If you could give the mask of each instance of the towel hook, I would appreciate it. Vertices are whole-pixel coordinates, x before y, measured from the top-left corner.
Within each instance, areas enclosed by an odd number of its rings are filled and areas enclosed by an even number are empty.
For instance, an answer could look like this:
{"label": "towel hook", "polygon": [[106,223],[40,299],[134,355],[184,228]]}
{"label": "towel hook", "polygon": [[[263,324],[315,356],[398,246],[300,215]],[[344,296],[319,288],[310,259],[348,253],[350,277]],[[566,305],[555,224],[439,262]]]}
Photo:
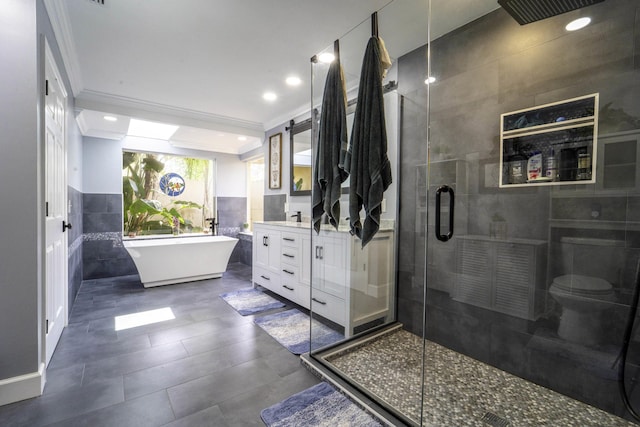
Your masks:
{"label": "towel hook", "polygon": [[372,36],[378,37],[378,21],[377,12],[373,12],[371,16],[371,32]]}

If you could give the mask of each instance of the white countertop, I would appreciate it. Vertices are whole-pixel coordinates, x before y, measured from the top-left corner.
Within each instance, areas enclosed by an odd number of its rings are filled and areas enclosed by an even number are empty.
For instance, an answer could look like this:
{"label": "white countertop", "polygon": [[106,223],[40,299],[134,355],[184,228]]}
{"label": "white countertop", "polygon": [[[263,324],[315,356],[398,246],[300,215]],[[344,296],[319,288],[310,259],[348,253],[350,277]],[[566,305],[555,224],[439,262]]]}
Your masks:
{"label": "white countertop", "polygon": [[[284,221],[255,221],[254,224],[262,224],[276,226],[289,227],[303,229],[311,229],[311,222],[306,222]],[[384,219],[381,222],[380,231],[394,230],[394,220]],[[337,232],[350,232],[350,227],[348,221],[341,219]],[[321,230],[332,231],[337,231],[331,224],[321,224]]]}

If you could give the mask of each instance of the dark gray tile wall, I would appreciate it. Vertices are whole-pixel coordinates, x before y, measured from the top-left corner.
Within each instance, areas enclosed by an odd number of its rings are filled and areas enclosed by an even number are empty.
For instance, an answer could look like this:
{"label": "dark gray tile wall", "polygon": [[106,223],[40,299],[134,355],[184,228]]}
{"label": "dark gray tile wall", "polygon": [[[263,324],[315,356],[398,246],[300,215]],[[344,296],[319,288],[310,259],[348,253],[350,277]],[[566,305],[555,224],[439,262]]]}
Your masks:
{"label": "dark gray tile wall", "polygon": [[83,194],[69,185],[68,190],[68,198],[70,205],[70,211],[68,214],[68,220],[72,227],[68,232],[68,300],[68,309],[71,313],[72,306],[83,279],[83,261],[82,257],[83,247]]}
{"label": "dark gray tile wall", "polygon": [[[501,189],[485,181],[486,173],[499,160],[499,119],[501,113],[598,92],[601,107],[607,104],[640,118],[640,81],[637,36],[640,25],[640,5],[636,2],[614,0],[588,8],[594,24],[581,32],[565,33],[563,16],[520,27],[501,8],[431,43],[431,73],[439,79],[428,91],[423,82],[427,73],[425,46],[399,59],[399,91],[402,97],[398,278],[398,320],[414,333],[423,333],[424,281],[427,276],[426,337],[450,348],[621,416],[624,412],[617,390],[615,363],[635,281],[635,269],[640,253],[640,233],[628,225],[640,218],[639,188],[602,194],[593,185],[514,189]],[[435,239],[433,229],[434,189],[444,182],[456,189],[455,233],[488,236],[492,217],[497,214],[506,219],[508,237],[547,241],[545,289],[535,294],[546,304],[544,313],[535,320],[526,320],[456,301],[453,297],[457,273],[455,240],[443,244]],[[596,327],[604,331],[603,343],[590,346],[564,341],[557,334],[561,308],[545,291],[556,276],[570,273],[606,278],[616,289],[616,302],[612,302]],[[575,247],[562,242],[566,237],[586,237],[624,241],[622,247]],[[576,221],[593,221],[595,217],[615,226],[601,228],[597,226],[575,227]],[[622,130],[600,116],[600,134]],[[430,133],[430,177],[426,177],[427,125]],[[562,221],[574,222],[570,227],[562,226]],[[430,226],[426,231],[427,211]],[[429,201],[424,195],[429,187]]]}
{"label": "dark gray tile wall", "polygon": [[238,262],[252,267],[252,234],[241,233],[237,235],[239,242],[234,250],[234,254],[237,254]]}
{"label": "dark gray tile wall", "polygon": [[[224,235],[239,238],[239,233],[242,229],[243,223],[247,222],[247,197],[218,197],[217,202],[219,219],[217,219],[218,223],[218,231],[219,235]],[[229,263],[240,262],[248,265],[252,264],[246,262],[246,246],[240,239],[232,252]]]}
{"label": "dark gray tile wall", "polygon": [[83,276],[84,280],[130,275],[137,274],[137,269],[122,244],[122,196],[118,194],[83,194],[83,230],[84,234],[83,249]]}
{"label": "dark gray tile wall", "polygon": [[284,211],[284,206],[286,202],[286,194],[278,194],[276,195],[264,195],[264,203],[263,207],[264,211],[264,221],[282,221],[286,220],[286,214]]}

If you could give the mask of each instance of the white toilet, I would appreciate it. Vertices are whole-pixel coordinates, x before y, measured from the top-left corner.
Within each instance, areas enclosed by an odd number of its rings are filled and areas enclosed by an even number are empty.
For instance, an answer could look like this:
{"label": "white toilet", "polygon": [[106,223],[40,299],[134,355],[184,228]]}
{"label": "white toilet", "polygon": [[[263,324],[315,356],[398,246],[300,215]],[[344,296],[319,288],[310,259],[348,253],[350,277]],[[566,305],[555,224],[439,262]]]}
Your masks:
{"label": "white toilet", "polygon": [[550,295],[563,307],[558,330],[558,336],[568,341],[584,345],[595,345],[601,342],[603,335],[601,316],[601,312],[610,307],[615,298],[611,284],[604,279],[573,274],[556,277],[549,289]]}

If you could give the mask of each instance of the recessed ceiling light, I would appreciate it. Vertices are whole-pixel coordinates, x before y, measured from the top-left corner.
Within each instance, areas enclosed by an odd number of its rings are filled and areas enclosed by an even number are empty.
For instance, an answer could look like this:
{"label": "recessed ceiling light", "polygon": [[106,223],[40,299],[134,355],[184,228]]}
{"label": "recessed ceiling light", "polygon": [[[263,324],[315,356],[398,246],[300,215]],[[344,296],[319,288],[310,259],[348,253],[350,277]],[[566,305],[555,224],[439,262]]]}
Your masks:
{"label": "recessed ceiling light", "polygon": [[436,80],[436,78],[432,76],[430,76],[426,78],[424,82],[428,85],[435,82]]}
{"label": "recessed ceiling light", "polygon": [[160,123],[144,121],[131,118],[127,134],[126,135],[165,140],[169,140],[171,136],[175,133],[178,128],[178,126]]}
{"label": "recessed ceiling light", "polygon": [[588,17],[583,17],[570,22],[570,23],[566,25],[565,29],[568,31],[575,31],[583,28],[587,26],[591,21],[592,20]]}
{"label": "recessed ceiling light", "polygon": [[118,120],[117,117],[108,115],[104,115],[106,116],[103,116],[103,119],[107,121],[114,122]]}
{"label": "recessed ceiling light", "polygon": [[287,85],[292,86],[296,86],[300,85],[302,81],[301,80],[299,77],[295,76],[290,76],[286,78],[286,81]]}
{"label": "recessed ceiling light", "polygon": [[275,93],[271,92],[265,92],[263,95],[263,99],[269,101],[274,101],[277,99],[277,95]]}
{"label": "recessed ceiling light", "polygon": [[237,139],[240,141],[246,141],[247,139],[247,137],[245,136],[239,136]]}
{"label": "recessed ceiling light", "polygon": [[318,57],[319,61],[325,63],[330,63],[334,61],[335,57],[333,53],[327,52],[323,52],[325,53],[321,53]]}

